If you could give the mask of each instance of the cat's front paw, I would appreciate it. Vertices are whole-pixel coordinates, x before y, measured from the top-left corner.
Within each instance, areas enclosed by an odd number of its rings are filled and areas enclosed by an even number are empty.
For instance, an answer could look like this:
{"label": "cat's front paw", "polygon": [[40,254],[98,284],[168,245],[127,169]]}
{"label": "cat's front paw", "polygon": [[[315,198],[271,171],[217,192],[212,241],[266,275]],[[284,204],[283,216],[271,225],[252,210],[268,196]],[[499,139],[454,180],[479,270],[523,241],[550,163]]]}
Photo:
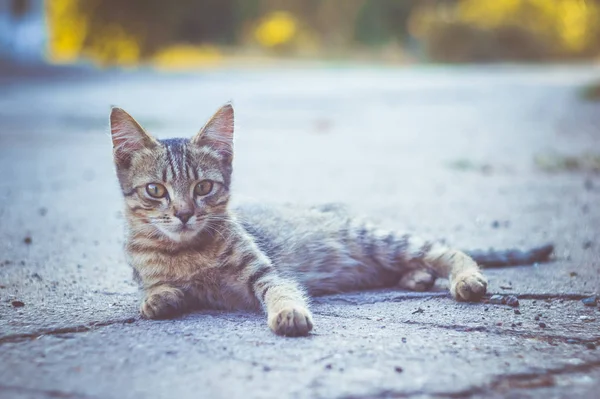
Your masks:
{"label": "cat's front paw", "polygon": [[184,304],[184,296],[182,291],[176,288],[170,287],[158,287],[147,293],[141,305],[140,310],[142,317],[149,319],[164,319],[176,316],[183,312]]}
{"label": "cat's front paw", "polygon": [[313,329],[312,315],[306,308],[298,306],[296,307],[291,307],[285,308],[269,318],[269,326],[276,334],[289,337],[302,336],[306,336]]}
{"label": "cat's front paw", "polygon": [[468,301],[472,302],[480,300],[486,292],[487,288],[487,279],[476,269],[472,270],[466,270],[459,273],[451,279],[451,283],[450,292],[455,299],[459,301]]}

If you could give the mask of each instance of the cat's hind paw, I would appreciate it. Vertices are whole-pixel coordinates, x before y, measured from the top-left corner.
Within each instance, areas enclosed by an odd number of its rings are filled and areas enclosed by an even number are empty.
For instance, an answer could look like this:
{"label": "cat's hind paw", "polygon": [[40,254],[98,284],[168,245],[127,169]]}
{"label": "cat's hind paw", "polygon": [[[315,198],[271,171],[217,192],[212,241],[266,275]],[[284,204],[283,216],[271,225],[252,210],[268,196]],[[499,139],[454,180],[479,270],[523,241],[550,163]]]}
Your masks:
{"label": "cat's hind paw", "polygon": [[452,278],[451,283],[450,291],[452,295],[456,300],[474,302],[480,300],[485,295],[487,288],[487,279],[476,269],[474,270],[466,270],[461,272]]}
{"label": "cat's hind paw", "polygon": [[291,337],[302,336],[306,336],[313,328],[312,316],[306,307],[288,307],[280,311],[269,320],[269,327],[278,335]]}

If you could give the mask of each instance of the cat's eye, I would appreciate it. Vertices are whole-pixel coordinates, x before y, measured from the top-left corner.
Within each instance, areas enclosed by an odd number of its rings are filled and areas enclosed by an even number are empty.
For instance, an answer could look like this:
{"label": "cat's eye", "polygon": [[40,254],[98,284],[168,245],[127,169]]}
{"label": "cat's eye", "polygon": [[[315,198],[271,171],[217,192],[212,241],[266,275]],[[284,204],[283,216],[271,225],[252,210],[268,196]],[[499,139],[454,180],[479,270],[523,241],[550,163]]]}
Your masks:
{"label": "cat's eye", "polygon": [[146,191],[151,197],[158,198],[162,198],[166,196],[167,192],[166,188],[162,185],[157,183],[151,183],[146,185]]}
{"label": "cat's eye", "polygon": [[204,180],[200,182],[195,186],[194,191],[195,195],[200,196],[204,196],[209,194],[212,190],[214,185],[212,181],[208,180]]}

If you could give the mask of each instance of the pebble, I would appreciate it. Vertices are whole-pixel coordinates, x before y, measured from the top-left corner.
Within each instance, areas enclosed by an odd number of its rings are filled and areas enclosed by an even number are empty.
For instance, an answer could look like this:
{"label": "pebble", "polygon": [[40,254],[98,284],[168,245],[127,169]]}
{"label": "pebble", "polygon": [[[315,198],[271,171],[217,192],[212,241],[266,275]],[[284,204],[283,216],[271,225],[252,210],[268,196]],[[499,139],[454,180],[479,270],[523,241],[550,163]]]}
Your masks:
{"label": "pebble", "polygon": [[30,236],[26,236],[23,240],[24,243],[28,245],[32,243],[32,238]]}
{"label": "pebble", "polygon": [[514,314],[519,315],[521,315],[521,311],[518,309],[514,309]]}
{"label": "pebble", "polygon": [[586,348],[591,349],[589,350],[593,350],[596,349],[596,345],[594,343],[588,342],[590,343],[586,343]]}
{"label": "pebble", "polygon": [[402,373],[404,371],[402,367],[397,366],[394,368],[395,372],[400,373]]}
{"label": "pebble", "polygon": [[589,306],[592,307],[597,306],[598,300],[597,296],[595,295],[588,297],[581,300],[581,301],[585,306]]}
{"label": "pebble", "polygon": [[575,344],[579,343],[579,340],[575,339],[568,339],[567,338],[566,343],[571,344]]}
{"label": "pebble", "polygon": [[514,295],[501,295],[497,294],[490,297],[489,302],[491,304],[500,304],[507,305],[512,307],[516,307],[520,306],[518,298]]}
{"label": "pebble", "polygon": [[594,317],[588,316],[581,316],[579,317],[581,321],[588,322],[592,322],[596,320]]}
{"label": "pebble", "polygon": [[520,305],[519,301],[517,297],[513,295],[509,295],[511,296],[506,297],[506,305],[513,307],[517,307]]}
{"label": "pebble", "polygon": [[17,300],[15,300],[11,302],[12,306],[15,307],[23,307],[25,306],[24,302]]}
{"label": "pebble", "polygon": [[542,322],[540,322],[539,325],[540,328],[545,328],[547,327],[546,323]]}

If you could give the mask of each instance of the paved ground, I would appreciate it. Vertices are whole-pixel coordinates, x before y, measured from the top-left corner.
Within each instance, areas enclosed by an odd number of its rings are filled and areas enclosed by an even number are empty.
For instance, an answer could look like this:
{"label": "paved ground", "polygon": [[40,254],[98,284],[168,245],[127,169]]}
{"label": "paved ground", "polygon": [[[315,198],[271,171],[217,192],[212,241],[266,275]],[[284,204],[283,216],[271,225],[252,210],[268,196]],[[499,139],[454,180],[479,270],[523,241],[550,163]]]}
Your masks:
{"label": "paved ground", "polygon": [[[585,307],[579,299],[600,291],[600,176],[585,171],[549,173],[537,169],[534,157],[555,153],[574,155],[600,152],[600,106],[579,101],[576,89],[600,75],[600,70],[589,67],[492,67],[407,69],[338,69],[236,70],[189,75],[115,74],[0,79],[0,398],[209,398],[566,397],[596,397],[600,384],[600,322],[600,307]],[[461,248],[527,246],[554,240],[557,260],[549,264],[488,271],[491,293],[520,295],[520,314],[503,305],[454,303],[443,291],[421,294],[392,291],[357,293],[315,299],[316,330],[309,338],[287,339],[271,335],[261,314],[202,312],[171,321],[140,321],[136,310],[138,298],[123,256],[121,203],[113,171],[107,121],[110,103],[126,108],[157,136],[193,135],[212,112],[230,98],[238,110],[235,185],[239,200],[313,203],[338,201],[387,224],[443,239]]]}

